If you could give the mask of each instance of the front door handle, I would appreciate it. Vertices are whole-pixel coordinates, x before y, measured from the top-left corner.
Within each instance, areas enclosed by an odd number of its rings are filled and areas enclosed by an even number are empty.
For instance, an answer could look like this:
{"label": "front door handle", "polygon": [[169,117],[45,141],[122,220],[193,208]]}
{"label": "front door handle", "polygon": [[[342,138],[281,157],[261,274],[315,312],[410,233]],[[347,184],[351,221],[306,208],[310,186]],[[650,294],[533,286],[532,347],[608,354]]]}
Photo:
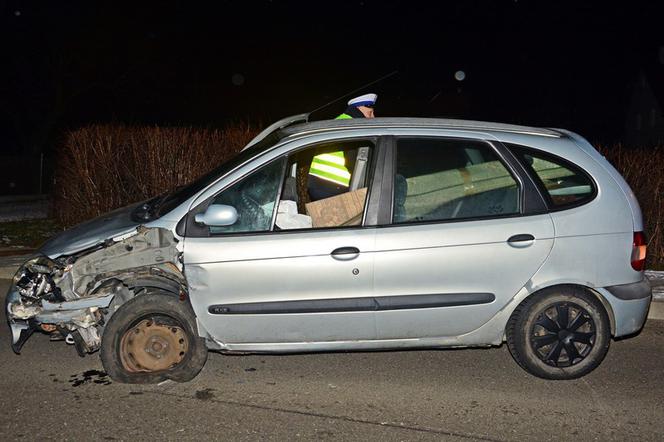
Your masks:
{"label": "front door handle", "polygon": [[335,259],[344,261],[351,260],[355,258],[360,254],[360,250],[356,247],[340,247],[331,252],[331,256]]}
{"label": "front door handle", "polygon": [[507,241],[509,243],[514,243],[530,241],[536,240],[534,236],[530,234],[518,234],[510,237]]}

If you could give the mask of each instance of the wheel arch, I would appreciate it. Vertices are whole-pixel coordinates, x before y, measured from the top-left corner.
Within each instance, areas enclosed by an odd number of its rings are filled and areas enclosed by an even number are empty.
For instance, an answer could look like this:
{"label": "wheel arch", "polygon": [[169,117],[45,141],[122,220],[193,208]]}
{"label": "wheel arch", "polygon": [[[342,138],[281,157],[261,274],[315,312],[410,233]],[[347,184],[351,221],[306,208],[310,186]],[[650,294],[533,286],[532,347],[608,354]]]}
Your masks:
{"label": "wheel arch", "polygon": [[179,296],[183,300],[188,297],[188,288],[186,280],[180,271],[174,265],[155,265],[149,266],[134,268],[106,275],[104,279],[99,281],[98,289],[109,281],[116,281],[124,285],[135,294],[139,293],[141,289],[150,288],[156,289],[164,292],[169,295]]}
{"label": "wheel arch", "polygon": [[[611,306],[607,299],[598,291],[591,287],[577,283],[558,283],[542,287],[539,287],[534,291],[526,295],[512,310],[509,317],[511,318],[514,313],[523,303],[544,291],[559,288],[565,288],[580,289],[596,298],[603,306],[607,314],[610,325],[611,336],[615,336],[616,328],[616,324],[615,315]],[[506,328],[510,319],[505,325]]]}
{"label": "wheel arch", "polygon": [[147,294],[153,294],[157,293],[165,296],[178,298],[181,302],[185,302],[193,312],[193,307],[189,298],[186,281],[179,271],[175,272],[168,267],[146,266],[108,275],[103,279],[98,281],[97,287],[91,293],[114,293],[115,295],[106,314],[106,321],[110,318],[118,308],[133,298]]}
{"label": "wheel arch", "polygon": [[150,277],[140,277],[136,278],[130,277],[125,279],[119,278],[125,285],[137,295],[139,294],[142,289],[156,289],[161,291],[168,295],[178,296],[186,295],[186,288],[171,279],[159,276],[154,276]]}

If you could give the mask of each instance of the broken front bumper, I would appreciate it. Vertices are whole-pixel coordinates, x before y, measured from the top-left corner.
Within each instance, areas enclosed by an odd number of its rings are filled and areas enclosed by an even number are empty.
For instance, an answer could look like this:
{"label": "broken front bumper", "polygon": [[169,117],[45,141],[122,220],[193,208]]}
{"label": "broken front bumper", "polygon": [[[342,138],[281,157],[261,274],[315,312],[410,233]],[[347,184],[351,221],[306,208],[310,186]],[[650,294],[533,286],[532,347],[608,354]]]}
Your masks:
{"label": "broken front bumper", "polygon": [[77,299],[69,301],[57,302],[51,302],[47,300],[41,300],[41,305],[25,305],[16,282],[23,270],[23,266],[15,277],[8,291],[5,302],[5,310],[12,337],[12,350],[18,354],[24,344],[34,331],[39,329],[42,324],[57,326],[64,324],[73,324],[78,330],[82,329],[86,330],[91,328],[98,322],[97,311],[101,308],[108,308],[115,295],[114,293]]}
{"label": "broken front bumper", "polygon": [[19,352],[23,345],[35,330],[37,325],[33,322],[26,320],[14,319],[12,312],[12,306],[16,305],[20,300],[20,296],[16,287],[15,284],[12,284],[5,299],[5,310],[6,318],[12,335],[11,344],[12,349],[17,355]]}
{"label": "broken front bumper", "polygon": [[75,343],[79,354],[83,355],[99,349],[105,323],[122,303],[134,296],[135,287],[163,287],[175,293],[186,292],[186,282],[177,264],[179,255],[176,239],[168,229],[139,227],[135,232],[107,240],[102,244],[73,256],[63,256],[53,259],[43,255],[35,256],[24,263],[14,276],[5,301],[5,310],[12,335],[12,348],[17,354],[25,342],[35,330],[59,333],[69,343]]}

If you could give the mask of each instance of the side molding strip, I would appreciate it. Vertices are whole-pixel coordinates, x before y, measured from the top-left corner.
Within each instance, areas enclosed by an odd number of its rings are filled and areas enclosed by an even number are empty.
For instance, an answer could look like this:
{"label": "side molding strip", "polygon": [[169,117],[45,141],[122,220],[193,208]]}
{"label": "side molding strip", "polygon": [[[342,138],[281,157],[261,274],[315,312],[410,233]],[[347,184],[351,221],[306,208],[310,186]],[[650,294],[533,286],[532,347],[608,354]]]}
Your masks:
{"label": "side molding strip", "polygon": [[238,314],[282,314],[305,313],[345,312],[372,311],[383,311],[407,309],[437,308],[442,307],[473,305],[490,303],[495,300],[495,295],[491,293],[464,293],[462,294],[443,294],[409,295],[379,297],[343,298],[311,300],[265,302],[213,305],[208,308],[209,313],[217,315]]}

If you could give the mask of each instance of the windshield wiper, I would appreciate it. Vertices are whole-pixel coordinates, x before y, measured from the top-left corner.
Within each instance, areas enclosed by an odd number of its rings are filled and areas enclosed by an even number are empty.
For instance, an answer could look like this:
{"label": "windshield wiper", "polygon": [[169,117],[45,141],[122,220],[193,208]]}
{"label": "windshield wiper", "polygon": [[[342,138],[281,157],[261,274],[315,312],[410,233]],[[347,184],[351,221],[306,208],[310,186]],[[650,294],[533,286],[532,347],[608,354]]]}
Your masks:
{"label": "windshield wiper", "polygon": [[143,222],[150,221],[155,218],[159,205],[161,204],[168,194],[164,194],[151,199],[145,202],[139,206],[133,211],[132,216],[133,220],[139,222]]}

